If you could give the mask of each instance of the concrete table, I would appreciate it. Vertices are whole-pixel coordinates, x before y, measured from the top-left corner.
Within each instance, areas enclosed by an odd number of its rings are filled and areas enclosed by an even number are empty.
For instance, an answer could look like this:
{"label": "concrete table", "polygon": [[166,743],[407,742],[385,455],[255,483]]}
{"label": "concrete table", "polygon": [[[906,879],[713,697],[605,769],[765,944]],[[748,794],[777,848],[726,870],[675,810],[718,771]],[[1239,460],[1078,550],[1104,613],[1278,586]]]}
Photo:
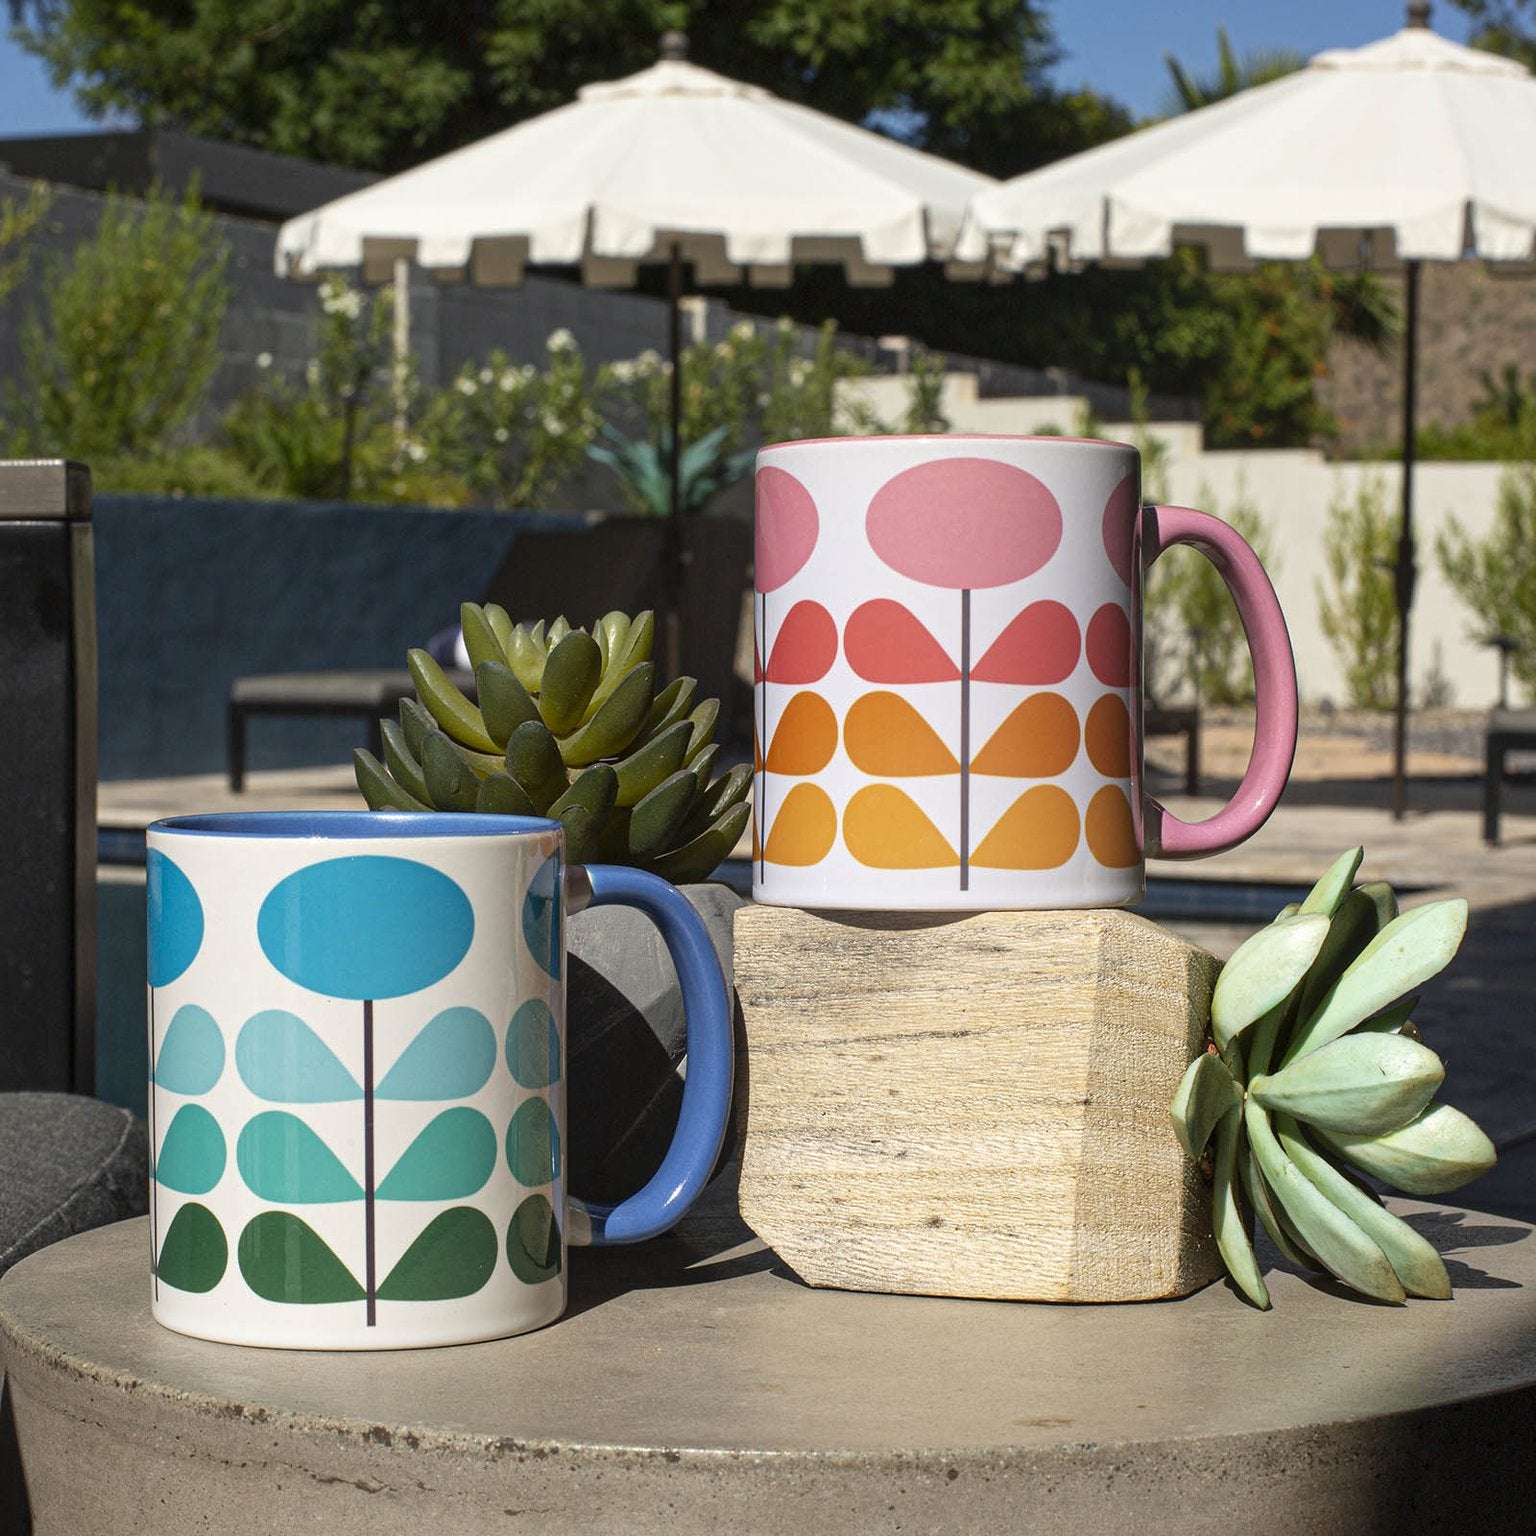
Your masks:
{"label": "concrete table", "polygon": [[1447,1254],[1457,1300],[1379,1307],[1285,1272],[1271,1274],[1275,1311],[1259,1315],[1222,1283],[1184,1301],[1134,1306],[1060,1307],[815,1291],[803,1286],[734,1222],[723,1190],[718,1213],[642,1250],[573,1256],[574,1301],[565,1320],[533,1336],[470,1347],[375,1355],[281,1353],[208,1344],[164,1332],[148,1318],[146,1226],[137,1220],[74,1238],[25,1260],[0,1282],[0,1352],[38,1536],[325,1531],[330,1536],[622,1533],[819,1532],[1253,1532],[1530,1531],[1531,1446],[1536,1445],[1536,1249],[1529,1226],[1437,1205],[1397,1205]]}

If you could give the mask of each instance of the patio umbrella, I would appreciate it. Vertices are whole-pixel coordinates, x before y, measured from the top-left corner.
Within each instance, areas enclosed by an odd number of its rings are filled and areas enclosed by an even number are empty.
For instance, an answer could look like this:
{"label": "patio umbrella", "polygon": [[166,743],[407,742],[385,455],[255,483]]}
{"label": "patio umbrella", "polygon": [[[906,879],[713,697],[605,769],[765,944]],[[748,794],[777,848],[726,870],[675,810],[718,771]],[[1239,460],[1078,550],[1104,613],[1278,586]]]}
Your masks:
{"label": "patio umbrella", "polygon": [[853,284],[889,284],[893,268],[949,257],[967,201],[993,179],[685,62],[687,38],[669,32],[656,65],[625,79],[583,87],[574,102],[295,218],[279,230],[276,257],[279,273],[302,278],[330,268],[361,266],[366,280],[387,281],[399,260],[410,259],[443,277],[489,286],[516,285],[530,264],[579,265],[584,281],[597,286],[630,286],[642,264],[662,264],[668,272],[671,390],[669,568],[674,611],[681,560],[678,465],[681,409],[679,301],[686,262],[698,284],[787,285],[797,262],[840,262]]}
{"label": "patio umbrella", "polygon": [[1516,62],[1451,43],[1428,29],[1429,5],[1419,0],[1408,8],[1408,27],[1362,49],[1324,51],[1294,74],[982,192],[973,202],[957,248],[962,260],[989,255],[1013,271],[1093,262],[1133,265],[1168,254],[1178,242],[1205,245],[1215,268],[1238,269],[1262,259],[1299,260],[1317,252],[1329,266],[1402,270],[1405,275],[1402,513],[1395,574],[1398,627],[1393,812],[1400,819],[1406,807],[1406,728],[1409,621],[1416,575],[1413,498],[1416,350],[1420,264],[1475,257],[1505,263],[1532,261],[1536,220],[1536,79]]}

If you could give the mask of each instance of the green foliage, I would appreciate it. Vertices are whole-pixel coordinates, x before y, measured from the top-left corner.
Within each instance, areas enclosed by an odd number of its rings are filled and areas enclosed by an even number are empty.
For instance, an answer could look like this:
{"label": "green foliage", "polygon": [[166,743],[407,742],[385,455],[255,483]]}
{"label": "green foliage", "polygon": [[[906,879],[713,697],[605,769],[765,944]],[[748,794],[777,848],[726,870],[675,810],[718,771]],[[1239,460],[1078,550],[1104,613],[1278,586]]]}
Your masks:
{"label": "green foliage", "polygon": [[395,171],[569,101],[582,84],[640,70],[655,61],[657,38],[670,27],[689,30],[694,61],[849,120],[892,113],[916,142],[946,155],[968,150],[977,162],[1007,152],[1019,170],[1017,145],[1033,143],[1044,127],[1069,140],[1073,121],[1094,116],[1078,98],[1056,96],[1042,81],[1054,58],[1047,22],[1035,0],[909,0],[904,6],[835,4],[825,0],[550,0],[536,6],[490,3],[444,7],[386,0],[360,6],[338,0],[12,0],[12,13],[30,20],[18,37],[93,114],[119,113],[221,139],[364,169]]}
{"label": "green foliage", "polygon": [[1436,554],[1449,585],[1477,620],[1471,634],[1480,641],[1502,635],[1517,643],[1509,661],[1512,673],[1528,692],[1536,692],[1536,462],[1510,466],[1502,475],[1493,525],[1485,537],[1475,540],[1454,515],[1448,518],[1436,541]]}
{"label": "green foliage", "polygon": [[543,505],[578,468],[599,430],[601,400],[610,382],[606,369],[591,374],[571,333],[562,328],[548,336],[543,367],[517,363],[502,350],[493,350],[482,364],[469,363],[429,403],[408,450],[466,484],[478,499],[500,509]]}
{"label": "green foliage", "polygon": [[1305,57],[1288,49],[1265,49],[1239,57],[1235,54],[1225,27],[1217,26],[1218,65],[1214,75],[1199,77],[1192,75],[1174,55],[1164,54],[1164,60],[1172,81],[1172,90],[1163,107],[1167,115],[1176,115],[1224,100],[1245,90],[1281,78],[1302,68],[1306,63]]}
{"label": "green foliage", "polygon": [[1315,581],[1321,628],[1344,672],[1348,703],[1353,708],[1386,709],[1395,701],[1398,629],[1394,573],[1399,523],[1387,503],[1386,487],[1378,475],[1362,479],[1352,499],[1334,498],[1322,542],[1327,582]]}
{"label": "green foliage", "polygon": [[228,297],[225,274],[229,254],[211,217],[199,209],[195,187],[179,202],[156,185],[142,203],[113,193],[106,198],[95,235],[46,263],[43,301],[21,323],[22,380],[6,391],[10,452],[61,454],[92,462],[155,456],[168,450],[200,409],[219,360],[219,336]]}
{"label": "green foliage", "polygon": [[[656,439],[630,439],[606,422],[599,429],[600,440],[587,448],[588,456],[615,472],[632,510],[651,516],[669,516],[671,511],[670,427],[663,427]],[[732,453],[727,450],[728,425],[721,425],[683,447],[678,459],[679,511],[683,516],[702,513],[715,496],[750,473],[755,450],[748,449]]]}
{"label": "green foliage", "polygon": [[28,268],[30,255],[26,242],[46,215],[51,199],[48,189],[39,183],[34,186],[24,203],[8,197],[0,201],[0,304],[4,301],[23,279]]}
{"label": "green foliage", "polygon": [[905,415],[896,430],[911,434],[943,434],[950,430],[951,422],[944,412],[942,398],[945,369],[944,359],[920,347],[912,351],[909,361],[910,400]]}
{"label": "green foliage", "polygon": [[1536,371],[1523,379],[1516,364],[1507,363],[1497,376],[1486,370],[1481,375],[1484,396],[1474,405],[1470,419],[1451,428],[1433,424],[1420,428],[1416,435],[1416,453],[1420,458],[1469,461],[1526,460],[1536,457]]}
{"label": "green foliage", "polygon": [[[1146,583],[1144,628],[1147,636],[1147,688],[1154,700],[1175,693],[1178,681],[1187,679],[1197,699],[1209,705],[1227,705],[1251,701],[1254,691],[1252,664],[1241,623],[1230,594],[1215,566],[1193,549],[1176,545],[1160,556],[1151,569]],[[1247,541],[1271,575],[1278,569],[1278,559],[1262,515],[1243,494],[1229,512],[1221,513],[1209,488],[1203,488],[1198,505],[1221,517]]]}
{"label": "green foliage", "polygon": [[1452,4],[1467,15],[1474,24],[1471,40],[1473,45],[1514,59],[1536,70],[1536,4],[1531,0],[1451,0]]}

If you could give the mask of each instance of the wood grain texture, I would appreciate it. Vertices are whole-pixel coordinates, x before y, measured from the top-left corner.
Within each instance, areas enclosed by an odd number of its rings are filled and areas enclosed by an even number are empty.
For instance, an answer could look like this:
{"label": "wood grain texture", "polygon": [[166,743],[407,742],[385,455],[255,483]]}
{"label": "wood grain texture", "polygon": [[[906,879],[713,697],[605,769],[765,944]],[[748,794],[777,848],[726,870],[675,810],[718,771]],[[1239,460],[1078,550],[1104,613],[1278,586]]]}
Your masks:
{"label": "wood grain texture", "polygon": [[1188,1294],[1223,1272],[1210,1230],[1208,1186],[1175,1141],[1168,1110],[1181,1075],[1202,1044],[1217,963],[1210,955],[1134,914],[1115,911],[1002,912],[959,915],[812,911],[751,905],[736,915],[735,980],[744,1015],[748,1056],[740,1202],[746,1222],[809,1284],[861,1290],[1053,1301],[1126,1301]]}

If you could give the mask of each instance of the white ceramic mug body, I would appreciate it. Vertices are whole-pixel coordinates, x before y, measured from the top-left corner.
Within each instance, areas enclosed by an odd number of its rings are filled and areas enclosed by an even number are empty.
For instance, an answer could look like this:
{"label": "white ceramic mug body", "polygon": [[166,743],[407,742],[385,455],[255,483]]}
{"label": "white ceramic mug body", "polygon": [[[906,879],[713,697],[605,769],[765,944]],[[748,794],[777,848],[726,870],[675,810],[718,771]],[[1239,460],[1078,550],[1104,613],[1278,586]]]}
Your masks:
{"label": "white ceramic mug body", "polygon": [[250,818],[193,818],[149,831],[150,975],[153,1314],[162,1324],[188,1334],[242,1344],[318,1348],[394,1348],[484,1340],[535,1328],[560,1316],[565,1299],[562,849],[559,827],[497,835],[451,835],[390,835],[387,818],[357,817],[343,836],[277,835]]}
{"label": "white ceramic mug body", "polygon": [[[1297,696],[1293,653],[1275,592],[1254,552],[1228,524],[1196,509],[1141,504],[1139,453],[1128,444],[1055,438],[864,437],[777,445],[759,453],[756,489],[756,741],[754,894],[759,901],[806,907],[931,910],[1098,907],[1134,903],[1144,892],[1146,854],[1192,859],[1233,847],[1261,827],[1285,790],[1297,738]],[[1143,783],[1141,613],[1143,570],[1175,543],[1193,547],[1212,562],[1231,594],[1253,658],[1256,724],[1250,763],[1230,801],[1205,821],[1185,823],[1147,794]]]}
{"label": "white ceramic mug body", "polygon": [[936,910],[1110,906],[1135,902],[1145,891],[1140,779],[1139,455],[1131,445],[1069,440],[946,436],[815,441],[767,447],[757,458],[756,724],[759,747],[754,895],[760,901],[806,907]]}

